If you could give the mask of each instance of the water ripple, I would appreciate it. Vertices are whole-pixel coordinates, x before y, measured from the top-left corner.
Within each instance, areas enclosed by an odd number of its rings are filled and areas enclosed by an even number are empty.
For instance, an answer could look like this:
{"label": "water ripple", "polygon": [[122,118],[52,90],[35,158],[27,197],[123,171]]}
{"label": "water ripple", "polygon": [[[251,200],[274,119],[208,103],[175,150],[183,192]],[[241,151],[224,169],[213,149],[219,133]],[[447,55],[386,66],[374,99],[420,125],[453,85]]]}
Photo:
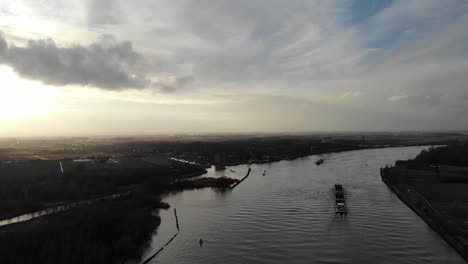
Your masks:
{"label": "water ripple", "polygon": [[[421,151],[421,147],[366,150],[327,155],[326,163],[317,167],[314,162],[318,157],[312,157],[290,161],[283,161],[270,164],[253,165],[252,175],[232,192],[220,194],[208,189],[191,191],[170,195],[166,199],[178,212],[182,228],[178,238],[151,263],[339,263],[465,263],[457,253],[452,249],[417,216],[394,196],[380,180],[379,168],[398,159],[411,158]],[[350,214],[346,217],[340,217],[334,214],[332,185],[341,182],[345,187]],[[173,215],[162,211],[162,223],[149,251],[156,248],[174,229]],[[230,167],[237,173],[228,172],[230,176],[240,176],[248,170],[246,165]],[[201,248],[198,244],[199,237],[205,241]],[[260,174],[265,170],[269,171],[266,178]]]}

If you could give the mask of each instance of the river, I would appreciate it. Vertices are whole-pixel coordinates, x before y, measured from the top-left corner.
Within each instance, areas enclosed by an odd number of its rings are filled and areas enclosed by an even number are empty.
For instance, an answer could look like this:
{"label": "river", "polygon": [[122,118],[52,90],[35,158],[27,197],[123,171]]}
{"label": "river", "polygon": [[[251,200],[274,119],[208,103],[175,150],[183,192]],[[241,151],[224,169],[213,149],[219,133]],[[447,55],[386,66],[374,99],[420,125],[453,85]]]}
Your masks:
{"label": "river", "polygon": [[[414,158],[424,147],[404,147],[355,151],[306,157],[290,161],[283,161],[266,164],[250,165],[253,173],[233,191],[223,192],[206,189],[179,192],[167,196],[164,200],[177,210],[180,226],[180,234],[168,246],[149,263],[201,263],[205,264],[234,263],[420,263],[465,263],[461,257],[432,229],[393,194],[381,180],[379,169],[387,164],[392,164],[399,159]],[[162,221],[142,259],[159,249],[176,231],[173,209],[160,211]],[[349,214],[345,217],[335,216],[333,186],[336,182],[343,184],[346,192]],[[223,175],[240,178],[247,172],[249,165],[232,166],[222,172],[209,171],[208,176]],[[326,159],[322,165],[316,166],[314,162],[320,158]],[[201,238],[205,241],[201,248],[197,242]]]}

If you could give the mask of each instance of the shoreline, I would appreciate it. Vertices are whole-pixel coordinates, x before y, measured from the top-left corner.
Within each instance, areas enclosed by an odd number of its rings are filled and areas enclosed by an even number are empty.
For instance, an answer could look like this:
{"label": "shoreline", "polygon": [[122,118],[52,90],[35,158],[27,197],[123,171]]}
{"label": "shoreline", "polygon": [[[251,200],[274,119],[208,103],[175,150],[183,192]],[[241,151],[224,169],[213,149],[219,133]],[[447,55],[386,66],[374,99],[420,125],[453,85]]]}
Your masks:
{"label": "shoreline", "polygon": [[102,197],[84,200],[75,201],[70,203],[66,203],[53,207],[51,207],[36,211],[23,214],[0,220],[0,227],[30,221],[42,217],[58,213],[63,212],[77,208],[83,207],[96,204],[103,201],[109,201],[118,199],[126,197],[131,195],[131,191],[122,192],[108,195]]}
{"label": "shoreline", "polygon": [[[283,161],[289,161],[306,157],[316,155],[339,153],[351,151],[355,151],[371,149],[397,148],[406,147],[431,146],[443,146],[443,144],[435,144],[423,143],[421,144],[411,144],[403,145],[405,144],[393,145],[386,144],[374,145],[336,145],[334,146],[344,147],[346,146],[350,148],[346,148],[339,150],[327,150],[296,154],[287,156],[279,157],[272,157],[268,160],[261,160],[257,159],[253,160],[248,160],[229,162],[224,163],[226,167],[242,165],[262,164],[278,162]],[[172,160],[199,166],[205,169],[209,169],[211,167],[216,165],[212,163],[200,163],[196,161],[185,160],[181,158],[171,157]]]}
{"label": "shoreline", "polygon": [[365,147],[357,147],[353,149],[345,149],[337,151],[328,151],[312,153],[304,154],[300,154],[288,157],[281,158],[272,160],[257,160],[245,162],[238,162],[226,163],[226,166],[253,165],[251,164],[262,164],[278,162],[285,161],[290,161],[311,156],[326,154],[340,153],[347,152],[364,150],[377,149],[393,148],[416,147],[421,147],[428,146],[426,147],[435,146],[444,146],[440,144],[415,144],[413,145],[377,145]]}
{"label": "shoreline", "polygon": [[430,208],[418,205],[411,201],[410,197],[403,192],[401,192],[395,184],[391,183],[391,176],[389,173],[390,168],[385,168],[380,170],[382,180],[396,196],[414,212],[433,230],[437,233],[468,263],[468,249],[467,245],[463,243],[463,238],[460,238],[460,234],[457,229],[457,227],[449,224],[443,219],[432,213],[432,218],[429,214],[431,210],[435,210],[428,204]]}
{"label": "shoreline", "polygon": [[[341,153],[345,152],[365,150],[372,149],[397,148],[406,147],[415,147],[430,146],[434,145],[420,144],[416,145],[406,145],[386,146],[370,147],[364,148],[360,148],[338,151],[325,152],[315,153],[310,153],[306,155],[302,155],[271,161],[264,161],[254,162],[240,163],[226,164],[226,166],[235,166],[246,165],[246,166],[254,164],[262,164],[278,162],[285,161],[291,161],[311,156],[326,154]],[[163,202],[165,196],[176,193],[190,190],[194,190],[202,188],[216,188],[218,187],[207,186],[202,187],[194,188],[189,188],[169,189],[162,192],[160,197],[160,201]],[[155,211],[159,217],[159,210],[163,209],[164,210],[168,210],[165,208],[157,208]],[[207,173],[193,177],[207,178],[209,177],[203,177]],[[156,233],[161,223],[158,224],[154,231]]]}

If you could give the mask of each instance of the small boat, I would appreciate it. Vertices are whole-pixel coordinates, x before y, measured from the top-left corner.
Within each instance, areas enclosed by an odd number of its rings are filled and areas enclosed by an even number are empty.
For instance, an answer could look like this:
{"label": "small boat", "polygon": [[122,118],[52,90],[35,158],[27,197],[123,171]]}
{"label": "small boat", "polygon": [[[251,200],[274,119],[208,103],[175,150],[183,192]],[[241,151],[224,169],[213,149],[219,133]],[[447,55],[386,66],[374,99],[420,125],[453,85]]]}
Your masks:
{"label": "small boat", "polygon": [[266,174],[266,169],[263,173],[263,176],[267,175]]}
{"label": "small boat", "polygon": [[320,159],[316,161],[316,165],[318,166],[322,164],[324,161],[323,159]]}
{"label": "small boat", "polygon": [[336,210],[335,208],[336,213],[341,215],[345,215],[347,214],[347,210],[345,201],[344,190],[341,184],[335,184],[335,198]]}

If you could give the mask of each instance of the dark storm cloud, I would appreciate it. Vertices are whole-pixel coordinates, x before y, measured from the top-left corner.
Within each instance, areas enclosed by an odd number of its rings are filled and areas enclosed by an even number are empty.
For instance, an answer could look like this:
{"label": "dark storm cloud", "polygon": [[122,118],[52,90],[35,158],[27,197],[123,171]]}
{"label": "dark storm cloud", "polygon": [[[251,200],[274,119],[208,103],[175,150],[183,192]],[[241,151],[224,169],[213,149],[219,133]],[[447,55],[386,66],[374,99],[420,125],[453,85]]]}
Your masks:
{"label": "dark storm cloud", "polygon": [[91,86],[111,90],[115,90],[129,88],[143,88],[149,85],[149,81],[145,75],[141,73],[143,61],[142,56],[133,50],[132,43],[126,42],[118,43],[109,38],[103,38],[99,42],[86,46],[75,45],[68,47],[59,47],[52,39],[44,40],[31,40],[23,47],[12,45],[8,46],[4,38],[0,34],[0,63],[5,64],[11,67],[20,75],[25,78],[39,80],[46,84],[57,85],[76,85]]}

